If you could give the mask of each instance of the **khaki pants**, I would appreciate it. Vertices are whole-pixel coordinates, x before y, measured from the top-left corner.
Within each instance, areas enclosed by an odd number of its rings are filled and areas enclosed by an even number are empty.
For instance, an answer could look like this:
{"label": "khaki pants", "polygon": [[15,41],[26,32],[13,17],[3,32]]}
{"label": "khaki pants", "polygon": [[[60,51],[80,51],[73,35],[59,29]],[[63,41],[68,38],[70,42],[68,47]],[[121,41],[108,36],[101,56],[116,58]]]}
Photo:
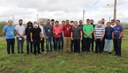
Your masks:
{"label": "khaki pants", "polygon": [[64,52],[70,52],[71,50],[71,37],[64,37]]}

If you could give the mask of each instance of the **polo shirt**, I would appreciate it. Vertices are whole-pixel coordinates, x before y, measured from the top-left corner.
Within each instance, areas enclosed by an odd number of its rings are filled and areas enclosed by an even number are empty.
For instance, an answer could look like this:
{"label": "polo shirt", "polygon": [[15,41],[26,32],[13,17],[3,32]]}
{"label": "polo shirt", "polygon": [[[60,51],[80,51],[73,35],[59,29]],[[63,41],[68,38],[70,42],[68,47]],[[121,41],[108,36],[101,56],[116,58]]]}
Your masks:
{"label": "polo shirt", "polygon": [[5,31],[5,35],[6,39],[14,39],[15,35],[15,30],[14,26],[11,26],[7,25],[5,26],[4,26],[3,30]]}
{"label": "polo shirt", "polygon": [[64,37],[71,37],[71,33],[72,27],[71,25],[65,25],[63,28],[64,33]]}
{"label": "polo shirt", "polygon": [[[17,25],[14,27],[16,28],[14,29],[18,31],[20,35],[24,35],[23,34],[25,30],[25,27],[22,25]],[[18,35],[15,36],[20,37]]]}
{"label": "polo shirt", "polygon": [[111,27],[108,28],[107,26],[105,29],[105,39],[110,40],[112,39],[112,36],[113,28]]}
{"label": "polo shirt", "polygon": [[120,34],[123,30],[123,27],[120,25],[116,26],[113,28],[114,35],[114,38],[119,38]]}
{"label": "polo shirt", "polygon": [[96,39],[100,39],[104,36],[103,33],[105,30],[105,28],[101,26],[102,27],[95,27],[95,29],[94,30]]}

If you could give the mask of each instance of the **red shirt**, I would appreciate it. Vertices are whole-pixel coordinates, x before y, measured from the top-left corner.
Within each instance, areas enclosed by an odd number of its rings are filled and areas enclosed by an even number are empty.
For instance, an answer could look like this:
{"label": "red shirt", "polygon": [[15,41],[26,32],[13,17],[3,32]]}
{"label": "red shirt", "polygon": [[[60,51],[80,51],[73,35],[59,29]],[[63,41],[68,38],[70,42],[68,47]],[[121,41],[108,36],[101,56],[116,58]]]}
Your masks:
{"label": "red shirt", "polygon": [[62,37],[62,27],[60,26],[54,26],[53,29],[53,35],[55,38],[59,38]]}
{"label": "red shirt", "polygon": [[71,37],[71,33],[72,27],[71,25],[64,25],[63,28],[64,33],[64,37]]}

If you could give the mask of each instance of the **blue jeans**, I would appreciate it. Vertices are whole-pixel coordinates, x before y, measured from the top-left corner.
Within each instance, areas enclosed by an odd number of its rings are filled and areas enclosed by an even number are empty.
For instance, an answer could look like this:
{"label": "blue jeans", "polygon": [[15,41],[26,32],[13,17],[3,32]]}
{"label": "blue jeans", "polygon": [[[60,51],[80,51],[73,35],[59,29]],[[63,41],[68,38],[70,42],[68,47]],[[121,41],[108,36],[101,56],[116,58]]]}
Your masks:
{"label": "blue jeans", "polygon": [[59,38],[55,38],[55,46],[56,50],[55,51],[62,49],[61,48],[61,37]]}
{"label": "blue jeans", "polygon": [[33,51],[32,47],[33,49],[33,43],[29,40],[26,40],[27,47],[26,45],[27,50],[27,54],[34,52]]}
{"label": "blue jeans", "polygon": [[18,53],[23,53],[23,51],[24,39],[20,40],[19,41],[19,37],[17,37],[17,45]]}
{"label": "blue jeans", "polygon": [[112,40],[105,39],[105,47],[104,51],[106,52],[110,52],[111,54],[112,50],[112,46],[113,40],[111,39]]}
{"label": "blue jeans", "polygon": [[[46,45],[47,53],[50,52],[52,52],[52,37],[48,37],[46,40]],[[49,49],[49,45],[50,43],[50,47]]]}

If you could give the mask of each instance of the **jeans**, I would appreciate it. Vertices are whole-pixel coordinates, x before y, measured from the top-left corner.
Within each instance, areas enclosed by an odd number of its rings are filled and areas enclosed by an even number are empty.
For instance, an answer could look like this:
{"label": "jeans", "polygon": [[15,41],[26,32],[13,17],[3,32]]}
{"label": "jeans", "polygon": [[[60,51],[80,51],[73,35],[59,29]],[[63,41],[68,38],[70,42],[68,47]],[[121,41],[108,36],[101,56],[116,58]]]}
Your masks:
{"label": "jeans", "polygon": [[114,39],[113,43],[114,41],[114,48],[116,53],[114,53],[118,56],[121,56],[121,47],[122,39]]}
{"label": "jeans", "polygon": [[40,54],[40,40],[33,40],[34,48],[34,54],[38,54],[36,53]]}
{"label": "jeans", "polygon": [[40,42],[42,52],[46,51],[44,49],[44,38],[42,38],[42,40]]}
{"label": "jeans", "polygon": [[[47,53],[50,52],[52,52],[52,37],[48,37],[46,40],[46,45]],[[50,47],[49,49],[49,45],[50,43]]]}
{"label": "jeans", "polygon": [[14,38],[12,39],[6,39],[7,45],[7,53],[10,54],[10,50],[11,48],[11,53],[14,54],[14,49],[15,39]]}
{"label": "jeans", "polygon": [[27,53],[28,55],[31,51],[32,54],[33,50],[32,47],[33,49],[33,44],[30,40],[26,40],[27,46]]}
{"label": "jeans", "polygon": [[62,49],[61,48],[61,38],[55,38],[55,49],[56,47],[55,51]]}
{"label": "jeans", "polygon": [[17,45],[18,53],[23,53],[23,51],[24,39],[20,40],[19,41],[19,37],[17,37]]}
{"label": "jeans", "polygon": [[64,37],[61,37],[61,48],[63,51],[64,45]]}
{"label": "jeans", "polygon": [[74,52],[76,53],[80,53],[80,39],[73,39],[74,45]]}
{"label": "jeans", "polygon": [[112,51],[112,46],[113,40],[111,39],[112,40],[105,39],[105,47],[104,51],[107,52],[111,53]]}

